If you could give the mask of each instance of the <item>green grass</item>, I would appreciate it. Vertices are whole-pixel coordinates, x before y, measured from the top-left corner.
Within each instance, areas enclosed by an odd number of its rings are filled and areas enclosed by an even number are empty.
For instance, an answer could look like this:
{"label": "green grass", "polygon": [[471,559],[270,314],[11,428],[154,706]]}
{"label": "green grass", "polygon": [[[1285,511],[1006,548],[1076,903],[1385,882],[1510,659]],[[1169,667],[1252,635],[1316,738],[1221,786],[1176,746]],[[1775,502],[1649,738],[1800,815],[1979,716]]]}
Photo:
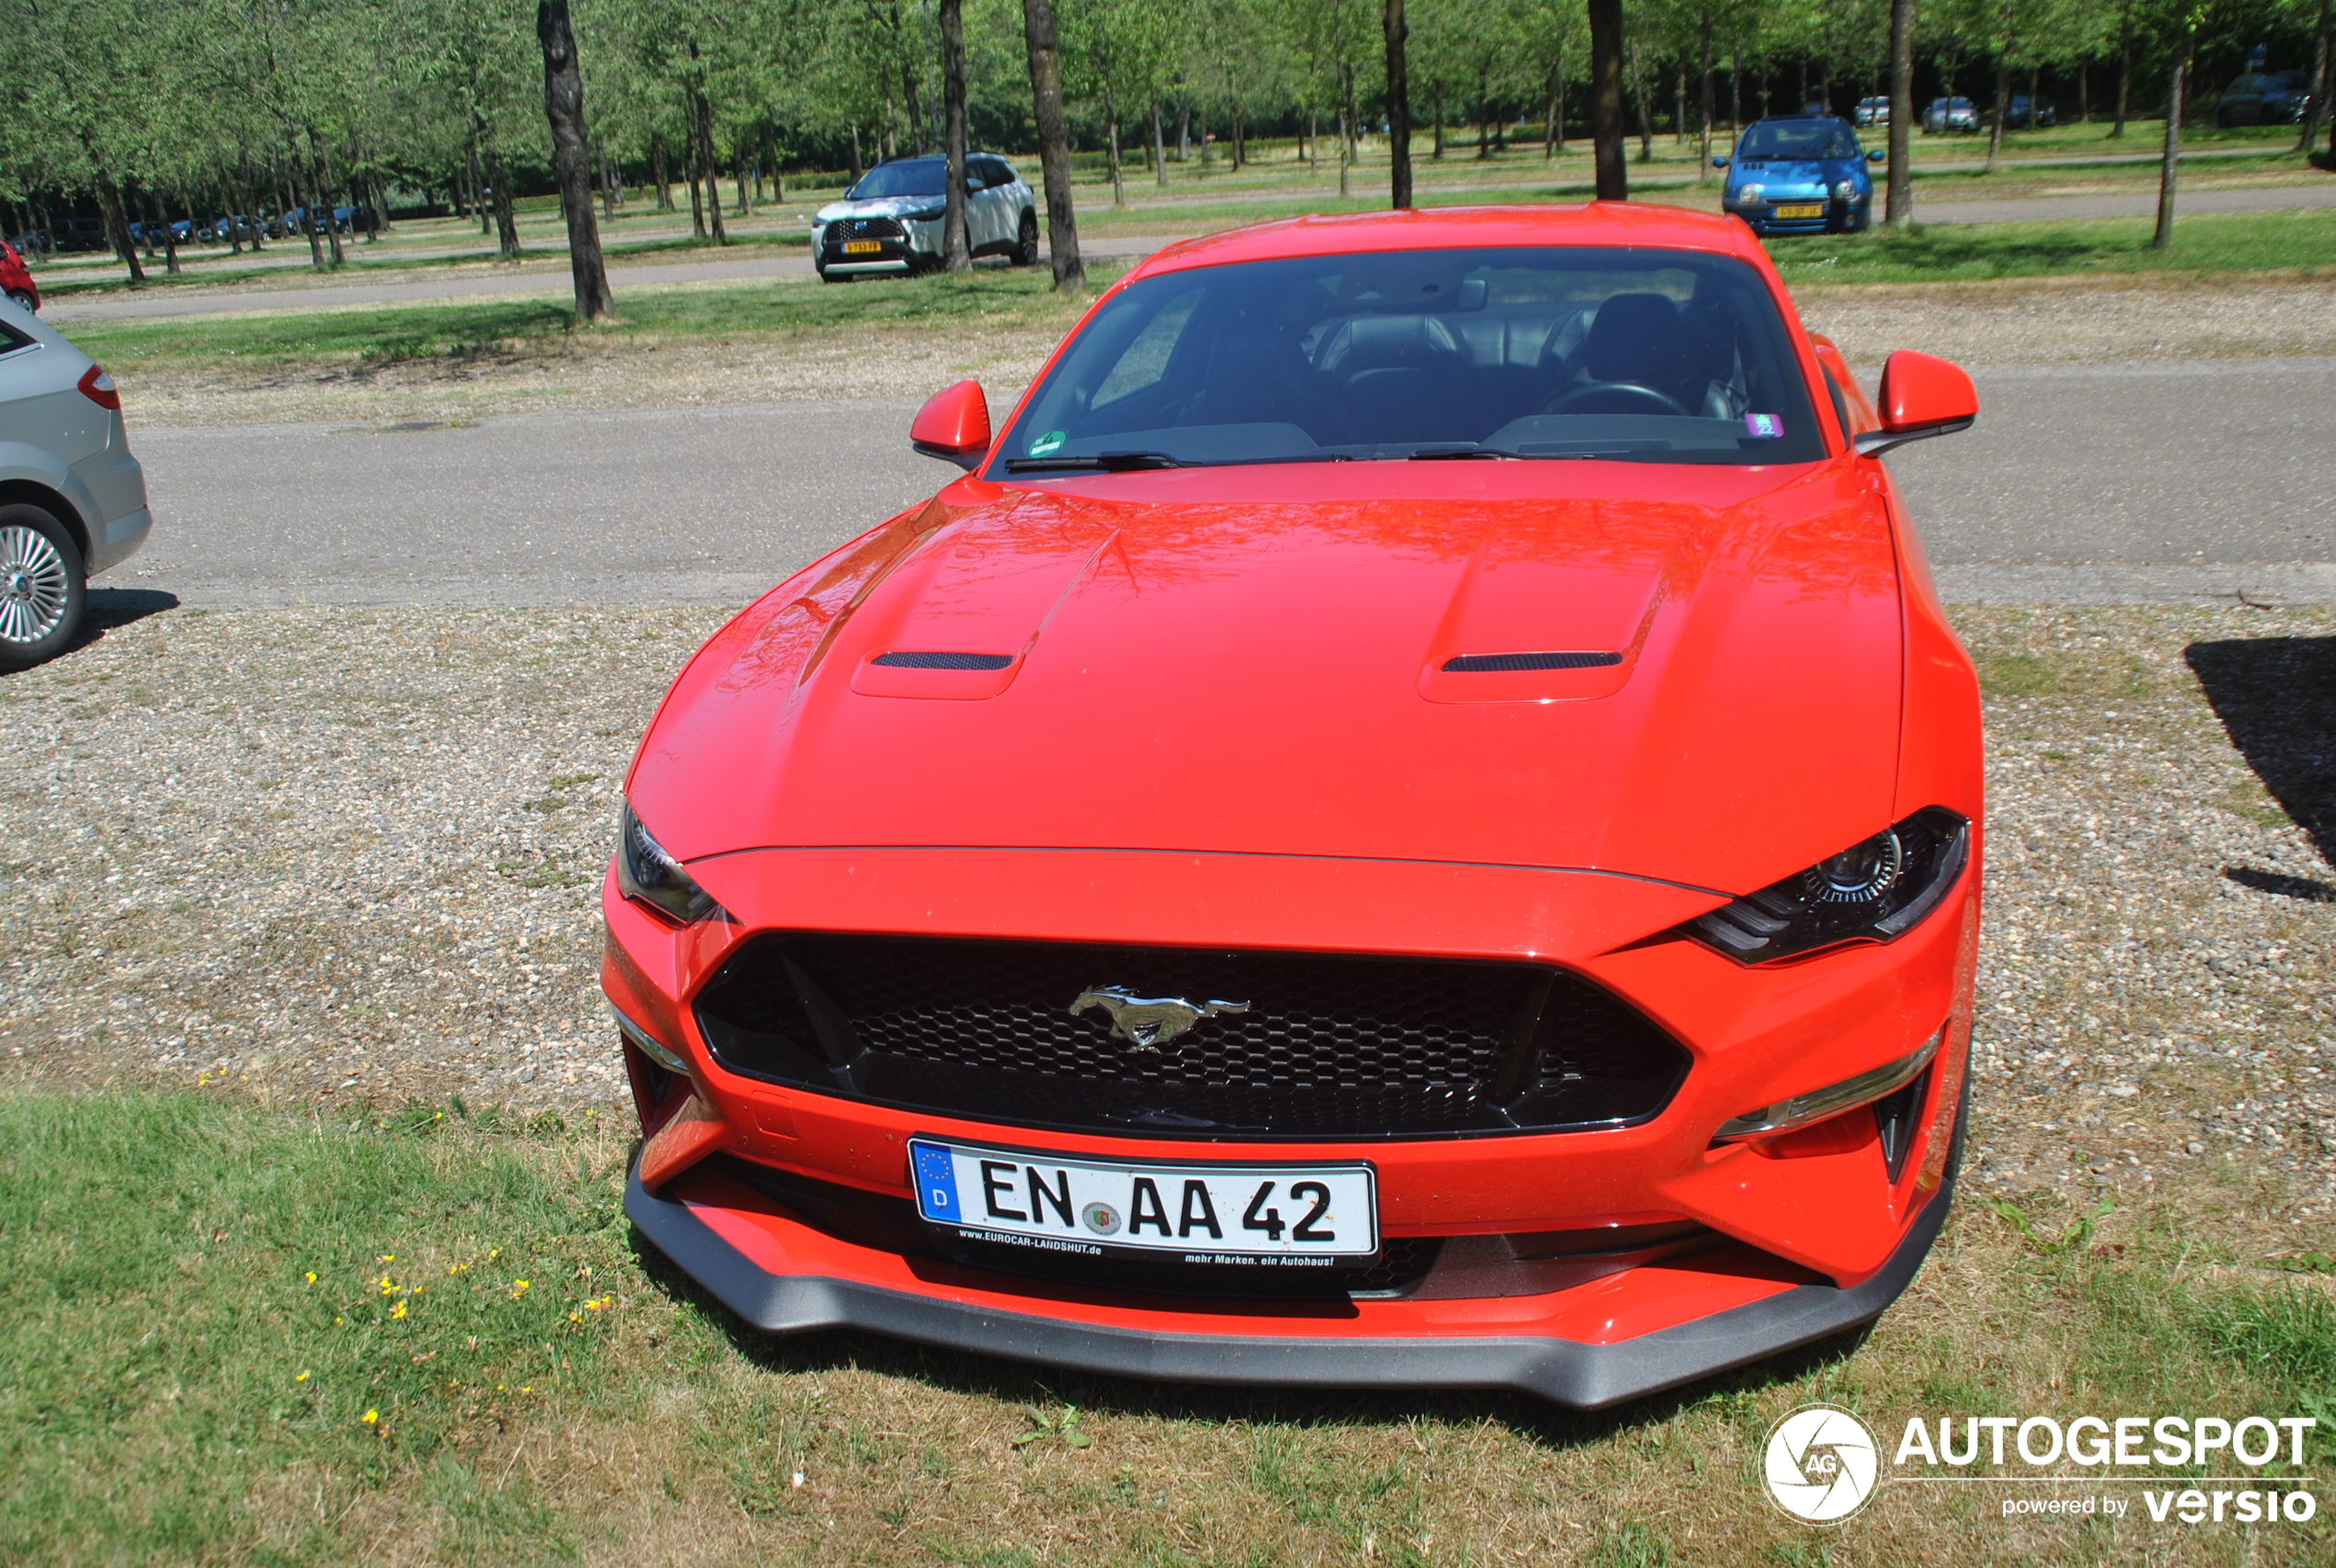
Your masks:
{"label": "green grass", "polygon": [[1922,227],[1904,235],[1883,228],[1859,236],[1774,237],[1768,246],[1788,283],[1910,283],[2028,278],[2136,274],[2206,275],[2280,271],[2318,278],[2336,274],[2336,208],[2286,212],[2204,214],[2179,219],[2173,246],[2162,251],[2150,248],[2155,220],[2144,218]]}
{"label": "green grass", "polygon": [[[1538,1552],[1553,1531],[1578,1562],[1608,1564],[1826,1560],[1758,1496],[1747,1458],[1778,1413],[1812,1399],[1850,1403],[1886,1433],[1918,1412],[2336,1413],[2336,1304],[2310,1283],[2204,1284],[2175,1266],[2203,1241],[2168,1215],[2146,1224],[2114,1213],[2069,1246],[2077,1214],[2034,1196],[2016,1225],[1967,1203],[1919,1288],[1875,1331],[1603,1415],[1563,1414],[1511,1398],[1189,1390],[1038,1371],[857,1336],[774,1344],[740,1330],[665,1268],[636,1254],[616,1205],[625,1149],[616,1129],[523,1127],[418,1107],[379,1117],[259,1108],[194,1094],[0,1098],[0,1562],[332,1564],[382,1554],[468,1564],[636,1556],[654,1541],[660,1561],[1051,1562],[1069,1531],[1080,1562],[1483,1562]],[[2007,1544],[1983,1501],[1907,1487],[1833,1542],[1864,1562],[1965,1561]],[[2207,1562],[2322,1561],[2336,1531],[2313,1527],[2186,1539]],[[2116,1534],[2026,1539],[2021,1561],[2131,1561],[2147,1537],[2130,1523]]]}
{"label": "green grass", "polygon": [[[500,298],[282,313],[75,323],[75,343],[116,371],[366,361],[384,363],[527,350],[571,344],[864,331],[933,323],[1010,325],[1057,320],[1067,326],[1079,303],[1055,294],[1045,269],[980,269],[968,273],[824,286],[809,280],[624,290],[618,297],[619,322],[590,327],[561,300]],[[1089,273],[1098,287],[1116,273],[1101,266]]]}

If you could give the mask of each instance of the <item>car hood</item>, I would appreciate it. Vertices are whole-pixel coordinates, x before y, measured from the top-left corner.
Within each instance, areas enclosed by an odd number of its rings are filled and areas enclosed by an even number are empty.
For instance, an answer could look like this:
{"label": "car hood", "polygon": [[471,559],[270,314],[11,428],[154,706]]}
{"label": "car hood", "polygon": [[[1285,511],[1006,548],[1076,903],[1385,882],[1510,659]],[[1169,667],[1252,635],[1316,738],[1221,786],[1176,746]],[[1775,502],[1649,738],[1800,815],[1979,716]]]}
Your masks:
{"label": "car hood", "polygon": [[[644,742],[627,790],[649,828],[682,860],[759,847],[910,845],[1185,850],[1595,869],[1740,893],[1769,883],[1888,825],[1898,747],[1902,637],[1893,539],[1876,491],[1841,462],[1766,470],[1577,462],[1313,465],[1142,473],[1020,489],[968,481],[781,587],[723,631],[683,674]],[[1596,654],[1568,669],[1508,669],[1500,655]]]}
{"label": "car hood", "polygon": [[938,193],[929,196],[914,196],[839,200],[821,207],[815,215],[815,223],[823,224],[843,218],[899,217],[931,209],[945,200]]}

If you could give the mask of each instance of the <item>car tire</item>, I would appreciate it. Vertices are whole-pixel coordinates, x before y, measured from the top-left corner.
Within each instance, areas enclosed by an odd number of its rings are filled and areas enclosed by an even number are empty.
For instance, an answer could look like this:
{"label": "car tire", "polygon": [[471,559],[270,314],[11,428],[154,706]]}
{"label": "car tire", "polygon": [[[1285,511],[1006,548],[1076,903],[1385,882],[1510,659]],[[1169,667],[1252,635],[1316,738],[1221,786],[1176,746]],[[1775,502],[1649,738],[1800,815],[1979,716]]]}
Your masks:
{"label": "car tire", "polygon": [[23,290],[9,290],[6,296],[14,303],[28,312],[37,313],[39,307],[36,298],[29,292]]}
{"label": "car tire", "polygon": [[19,502],[0,507],[0,670],[21,670],[41,663],[66,650],[79,632],[86,609],[86,594],[84,558],[70,531],[47,509]]}
{"label": "car tire", "polygon": [[1039,259],[1038,224],[1033,210],[1025,209],[1021,217],[1018,236],[1012,257],[1013,265],[1021,267],[1036,266]]}

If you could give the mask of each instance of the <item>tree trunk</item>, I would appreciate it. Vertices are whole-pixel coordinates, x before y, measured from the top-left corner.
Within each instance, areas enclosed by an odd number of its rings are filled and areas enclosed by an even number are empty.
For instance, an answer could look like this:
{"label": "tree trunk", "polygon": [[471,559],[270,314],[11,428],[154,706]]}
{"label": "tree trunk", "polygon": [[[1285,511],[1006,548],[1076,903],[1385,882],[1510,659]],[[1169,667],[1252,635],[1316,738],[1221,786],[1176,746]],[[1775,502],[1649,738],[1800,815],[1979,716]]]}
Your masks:
{"label": "tree trunk", "polygon": [[606,278],[590,185],[589,143],[579,63],[567,0],[538,0],[537,29],[544,58],[545,109],[553,143],[555,174],[559,187],[569,246],[575,310],[586,321],[602,321],[613,314],[613,300]]}
{"label": "tree trunk", "polygon": [[1732,140],[1740,134],[1742,123],[1742,74],[1740,55],[1732,49],[1729,59],[1728,71],[1730,90],[1728,127]]}
{"label": "tree trunk", "polygon": [[145,284],[144,269],[129,234],[129,225],[120,188],[109,174],[101,172],[98,177],[98,191],[101,214],[109,237],[118,256],[126,264],[129,284],[135,289]]}
{"label": "tree trunk", "polygon": [[939,0],[939,17],[944,56],[945,141],[946,161],[944,250],[944,267],[952,271],[969,270],[971,264],[966,207],[967,143],[966,66],[961,0]]}
{"label": "tree trunk", "polygon": [[1999,54],[1996,74],[1993,120],[1983,172],[1992,173],[1999,155],[2008,121],[2010,88],[2010,65],[2007,54]]}
{"label": "tree trunk", "polygon": [[328,160],[319,146],[316,134],[312,128],[309,133],[310,143],[315,155],[314,179],[318,200],[323,208],[323,222],[331,267],[337,271],[346,261],[333,196],[335,183]]}
{"label": "tree trunk", "polygon": [[1890,56],[1890,121],[1887,132],[1888,163],[1884,221],[1902,229],[1912,224],[1914,211],[1911,183],[1911,142],[1914,104],[1912,40],[1916,17],[1916,0],[1892,0],[1889,43]]}
{"label": "tree trunk", "polygon": [[2336,91],[2336,48],[2331,43],[2331,0],[2321,0],[2319,12],[2314,65],[2310,79],[2312,91],[2296,148],[2298,152],[2309,152],[2316,138],[2318,127],[2327,113],[2327,101],[2331,91]]}
{"label": "tree trunk", "polygon": [[860,127],[855,123],[851,127],[850,143],[851,147],[849,175],[851,183],[856,185],[864,174],[864,158],[860,137]]}
{"label": "tree trunk", "polygon": [[660,133],[653,132],[650,143],[652,177],[656,186],[656,195],[652,211],[668,212],[676,210],[670,192],[670,172],[664,143]]}
{"label": "tree trunk", "polygon": [[[698,179],[698,142],[693,96],[685,98],[685,113],[687,120],[682,170],[691,199],[693,239],[704,239],[708,235],[704,214],[703,189]],[[857,133],[855,127],[854,133],[855,152]]]}
{"label": "tree trunk", "polygon": [[1390,140],[1391,175],[1391,206],[1397,211],[1414,206],[1411,159],[1411,127],[1408,99],[1407,51],[1408,32],[1403,0],[1383,0],[1382,20],[1385,52],[1386,97]]}
{"label": "tree trunk", "polygon": [[1624,49],[1621,0],[1586,0],[1592,54],[1591,86],[1591,121],[1595,157],[1596,195],[1600,200],[1627,200],[1626,136],[1622,86]]}
{"label": "tree trunk", "polygon": [[1122,148],[1121,127],[1116,113],[1115,102],[1107,79],[1102,84],[1102,105],[1106,125],[1113,193],[1113,204],[1116,209],[1124,209],[1127,204],[1122,165]]}
{"label": "tree trunk", "polygon": [[154,221],[160,227],[165,253],[166,276],[177,276],[181,270],[175,242],[175,235],[158,192],[149,190],[149,206]]}
{"label": "tree trunk", "polygon": [[1445,129],[1446,121],[1444,97],[1441,85],[1439,81],[1432,89],[1432,107],[1435,123],[1433,132],[1433,160],[1441,161],[1445,155]]}
{"label": "tree trunk", "polygon": [[1048,244],[1056,291],[1072,292],[1084,290],[1085,275],[1077,236],[1071,184],[1071,155],[1063,107],[1060,61],[1057,24],[1051,0],[1023,0],[1026,48],[1048,214]]}
{"label": "tree trunk", "polygon": [[1714,107],[1712,23],[1710,8],[1706,4],[1700,15],[1700,75],[1698,109],[1700,121],[1698,166],[1698,184],[1707,183],[1712,172],[1711,156]]}
{"label": "tree trunk", "polygon": [[313,179],[313,171],[295,168],[291,176],[297,183],[298,203],[302,212],[301,228],[310,246],[312,267],[321,270],[326,267],[326,260],[316,220],[317,197]]}
{"label": "tree trunk", "polygon": [[1342,113],[1344,138],[1342,148],[1340,195],[1344,199],[1350,195],[1349,171],[1358,158],[1360,129],[1357,115],[1354,66],[1348,63],[1341,66],[1343,98]]}
{"label": "tree trunk", "polygon": [[490,148],[485,155],[487,173],[492,183],[494,217],[496,224],[499,255],[505,259],[520,260],[521,251],[507,170],[499,153]]}
{"label": "tree trunk", "polygon": [[1156,95],[1151,98],[1151,148],[1156,187],[1164,188],[1168,185],[1167,165],[1162,118],[1159,101]]}
{"label": "tree trunk", "polygon": [[1641,144],[1640,162],[1650,163],[1652,158],[1652,136],[1651,106],[1634,40],[1627,48],[1632,94],[1636,103]]}
{"label": "tree trunk", "polygon": [[2089,125],[2091,119],[2090,101],[2090,59],[2079,63],[2078,82],[2080,107],[2080,122]]}
{"label": "tree trunk", "polygon": [[922,155],[927,149],[922,108],[918,95],[914,69],[905,58],[901,64],[901,77],[905,108],[909,124],[910,142],[913,151]]}
{"label": "tree trunk", "polygon": [[2194,27],[2178,40],[2170,71],[2168,105],[2161,166],[2160,189],[2153,248],[2164,249],[2171,245],[2174,230],[2178,158],[2182,120],[2184,80],[2196,38]]}
{"label": "tree trunk", "polygon": [[1180,90],[1179,118],[1175,151],[1176,161],[1181,164],[1188,160],[1191,138],[1191,98],[1188,91]]}

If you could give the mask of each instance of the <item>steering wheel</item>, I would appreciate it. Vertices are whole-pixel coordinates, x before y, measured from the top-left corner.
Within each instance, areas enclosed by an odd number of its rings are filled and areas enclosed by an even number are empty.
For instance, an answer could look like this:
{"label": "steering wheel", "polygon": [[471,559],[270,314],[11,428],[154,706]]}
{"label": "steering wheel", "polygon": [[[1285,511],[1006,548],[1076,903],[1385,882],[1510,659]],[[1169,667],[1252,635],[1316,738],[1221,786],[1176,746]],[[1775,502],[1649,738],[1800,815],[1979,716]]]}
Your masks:
{"label": "steering wheel", "polygon": [[1655,405],[1663,413],[1688,418],[1689,410],[1674,398],[1655,388],[1640,383],[1621,382],[1591,382],[1563,393],[1545,406],[1543,414],[1554,415],[1572,411],[1575,405],[1595,399],[1610,399],[1626,406],[1587,412],[1637,412],[1627,405],[1633,403]]}

